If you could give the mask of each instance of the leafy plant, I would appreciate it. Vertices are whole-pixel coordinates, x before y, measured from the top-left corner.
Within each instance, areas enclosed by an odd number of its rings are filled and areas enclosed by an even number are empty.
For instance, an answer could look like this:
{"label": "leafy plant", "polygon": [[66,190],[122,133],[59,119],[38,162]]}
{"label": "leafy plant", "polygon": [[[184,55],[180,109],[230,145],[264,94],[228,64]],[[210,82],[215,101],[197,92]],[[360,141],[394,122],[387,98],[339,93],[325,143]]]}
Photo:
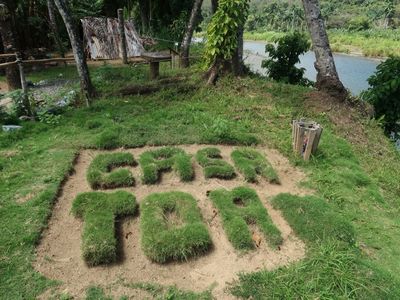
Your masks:
{"label": "leafy plant", "polygon": [[50,125],[55,125],[59,124],[61,117],[61,115],[57,115],[52,113],[47,110],[41,110],[37,112],[37,117],[40,122]]}
{"label": "leafy plant", "polygon": [[293,32],[281,37],[276,38],[274,41],[278,45],[268,44],[266,46],[266,51],[270,58],[262,62],[262,67],[268,69],[268,73],[269,77],[277,81],[293,84],[310,85],[310,81],[304,78],[305,68],[296,68],[296,64],[300,62],[299,56],[310,50],[310,43],[303,33]]}
{"label": "leafy plant", "polygon": [[362,94],[362,98],[369,102],[374,106],[376,115],[379,118],[384,116],[384,126],[387,133],[400,131],[400,57],[391,57],[379,65],[375,74],[371,76],[368,80],[371,87],[365,92]]}
{"label": "leafy plant", "polygon": [[207,29],[207,38],[205,48],[205,56],[207,65],[211,65],[217,60],[227,60],[231,59],[237,46],[237,34],[240,27],[244,26],[247,16],[249,7],[248,0],[220,0],[217,11],[214,15]]}

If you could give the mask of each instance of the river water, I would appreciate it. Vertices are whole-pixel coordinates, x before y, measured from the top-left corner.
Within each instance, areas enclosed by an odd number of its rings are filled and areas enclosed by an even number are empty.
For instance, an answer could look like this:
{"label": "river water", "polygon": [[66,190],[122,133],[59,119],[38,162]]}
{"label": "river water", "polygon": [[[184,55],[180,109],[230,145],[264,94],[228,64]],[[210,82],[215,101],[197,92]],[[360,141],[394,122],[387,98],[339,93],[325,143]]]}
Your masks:
{"label": "river water", "polygon": [[[356,56],[340,54],[334,54],[336,66],[341,80],[345,86],[345,87],[349,89],[353,95],[358,95],[369,87],[367,80],[375,71],[380,62],[379,60]],[[262,61],[267,58],[265,51],[266,42],[245,41],[244,46],[246,62],[250,67],[252,71],[265,75],[267,71],[261,67]],[[315,57],[314,52],[310,51],[300,57],[301,62],[298,66],[305,68],[305,77],[313,81],[316,81],[316,71],[314,67]]]}

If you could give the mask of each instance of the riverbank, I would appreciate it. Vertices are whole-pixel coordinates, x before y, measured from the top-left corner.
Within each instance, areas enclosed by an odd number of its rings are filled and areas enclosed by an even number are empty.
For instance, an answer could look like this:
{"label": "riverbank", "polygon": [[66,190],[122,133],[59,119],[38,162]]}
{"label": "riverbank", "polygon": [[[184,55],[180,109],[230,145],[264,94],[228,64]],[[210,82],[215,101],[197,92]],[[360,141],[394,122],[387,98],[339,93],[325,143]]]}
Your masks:
{"label": "riverbank", "polygon": [[[332,49],[334,52],[347,54],[357,56],[363,56],[380,59],[392,56],[400,56],[400,30],[372,30],[356,32],[349,32],[341,30],[329,30],[329,36]],[[260,41],[271,42],[285,34],[284,32],[264,31],[266,32],[244,32],[244,40]]]}

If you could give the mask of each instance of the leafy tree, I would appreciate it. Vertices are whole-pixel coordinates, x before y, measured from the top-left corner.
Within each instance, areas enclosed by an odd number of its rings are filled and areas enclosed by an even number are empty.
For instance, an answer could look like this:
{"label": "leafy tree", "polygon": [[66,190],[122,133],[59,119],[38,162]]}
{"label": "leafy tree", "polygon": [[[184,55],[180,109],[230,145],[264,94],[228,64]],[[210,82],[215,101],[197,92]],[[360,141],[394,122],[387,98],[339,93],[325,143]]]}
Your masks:
{"label": "leafy tree", "polygon": [[244,25],[247,17],[249,5],[247,0],[220,0],[218,8],[209,25],[207,31],[207,37],[205,51],[205,57],[207,65],[210,67],[208,74],[209,76],[208,83],[212,85],[215,81],[223,63],[232,60],[238,45],[238,32]]}
{"label": "leafy tree", "polygon": [[385,131],[388,133],[400,131],[400,57],[393,57],[388,59],[379,65],[375,74],[371,76],[368,80],[371,87],[365,92],[363,93],[362,97],[373,105],[375,109],[376,116],[380,118],[384,116]]}
{"label": "leafy tree", "polygon": [[310,44],[306,36],[298,32],[293,32],[282,37],[275,39],[276,46],[272,44],[268,44],[266,47],[266,51],[270,58],[262,62],[262,67],[268,69],[268,75],[274,80],[292,84],[296,84],[309,85],[309,81],[303,77],[305,70],[304,68],[297,68],[296,64],[300,62],[299,56],[310,50]]}

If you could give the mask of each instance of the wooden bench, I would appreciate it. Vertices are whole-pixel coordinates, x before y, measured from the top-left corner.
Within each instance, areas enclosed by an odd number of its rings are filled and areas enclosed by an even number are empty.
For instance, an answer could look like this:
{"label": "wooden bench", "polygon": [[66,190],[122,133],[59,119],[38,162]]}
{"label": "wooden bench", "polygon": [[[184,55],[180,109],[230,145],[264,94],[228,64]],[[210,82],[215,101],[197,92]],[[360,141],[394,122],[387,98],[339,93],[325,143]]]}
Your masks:
{"label": "wooden bench", "polygon": [[151,79],[155,79],[159,77],[160,62],[169,61],[171,61],[172,57],[172,56],[167,54],[161,53],[143,53],[140,57],[147,61],[149,63],[150,67],[150,77]]}

